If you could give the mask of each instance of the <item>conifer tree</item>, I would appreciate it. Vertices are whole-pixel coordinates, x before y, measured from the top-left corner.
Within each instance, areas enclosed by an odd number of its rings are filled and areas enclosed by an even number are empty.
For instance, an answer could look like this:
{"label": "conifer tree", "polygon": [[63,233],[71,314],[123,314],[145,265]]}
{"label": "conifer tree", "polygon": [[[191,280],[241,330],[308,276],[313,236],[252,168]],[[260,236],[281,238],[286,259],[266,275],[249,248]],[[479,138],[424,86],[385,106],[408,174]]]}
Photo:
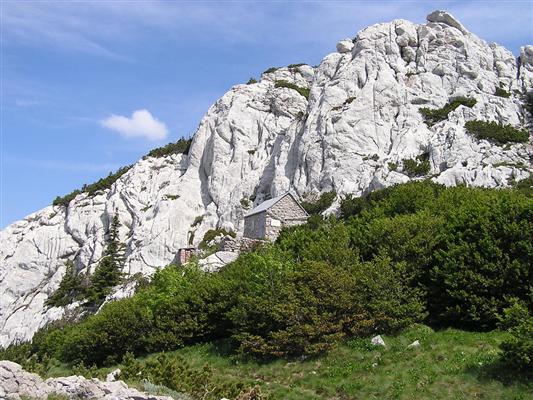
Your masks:
{"label": "conifer tree", "polygon": [[73,261],[67,259],[66,264],[66,270],[58,289],[46,300],[45,305],[52,307],[66,306],[79,296],[82,291],[82,277],[77,274],[75,268]]}
{"label": "conifer tree", "polygon": [[90,279],[89,286],[87,290],[87,296],[88,302],[97,305],[101,303],[110,292],[112,287],[120,283],[122,276],[121,271],[125,261],[124,250],[124,244],[119,241],[119,231],[120,223],[117,212],[115,214],[109,228],[107,245],[104,254]]}

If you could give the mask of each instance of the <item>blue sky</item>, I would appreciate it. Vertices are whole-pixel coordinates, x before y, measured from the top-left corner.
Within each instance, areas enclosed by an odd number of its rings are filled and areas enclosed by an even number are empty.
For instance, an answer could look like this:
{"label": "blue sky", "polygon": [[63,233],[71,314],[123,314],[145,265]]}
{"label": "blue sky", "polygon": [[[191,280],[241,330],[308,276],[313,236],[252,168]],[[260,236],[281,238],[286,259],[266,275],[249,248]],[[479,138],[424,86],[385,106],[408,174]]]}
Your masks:
{"label": "blue sky", "polygon": [[533,1],[172,1],[1,1],[1,143],[0,228],[49,204],[57,196],[94,181],[123,165],[131,164],[153,148],[192,134],[209,106],[234,84],[243,83],[270,67],[302,62],[315,65],[327,54],[334,51],[337,40],[355,36],[358,31],[368,25],[400,18],[422,23],[428,13],[436,9],[445,9],[455,15],[467,28],[485,40],[499,42],[518,55],[520,46],[533,43]]}

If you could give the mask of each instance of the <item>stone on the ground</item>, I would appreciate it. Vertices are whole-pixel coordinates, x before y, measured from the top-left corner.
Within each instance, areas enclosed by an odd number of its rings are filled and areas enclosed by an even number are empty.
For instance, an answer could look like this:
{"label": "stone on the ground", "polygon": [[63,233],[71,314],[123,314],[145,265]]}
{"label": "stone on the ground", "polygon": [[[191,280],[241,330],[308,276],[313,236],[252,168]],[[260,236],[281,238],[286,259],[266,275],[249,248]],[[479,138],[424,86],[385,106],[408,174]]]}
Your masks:
{"label": "stone on the ground", "polygon": [[107,373],[106,380],[108,382],[112,382],[116,381],[119,376],[121,372],[121,370],[120,369],[116,369],[108,374]]}
{"label": "stone on the ground", "polygon": [[383,339],[379,334],[371,339],[371,344],[375,346],[386,346],[386,345]]}
{"label": "stone on the ground", "polygon": [[74,376],[55,378],[49,378],[44,381],[38,375],[26,371],[18,364],[8,361],[0,361],[0,399],[19,400],[24,397],[29,397],[33,399],[45,400],[51,394],[56,394],[65,395],[73,399],[125,400],[172,400],[172,398],[167,396],[156,396],[144,393],[129,387],[122,381],[104,382],[96,378],[88,379],[81,376]]}
{"label": "stone on the ground", "polygon": [[415,340],[415,341],[408,345],[408,348],[416,348],[420,347],[420,343],[419,340]]}

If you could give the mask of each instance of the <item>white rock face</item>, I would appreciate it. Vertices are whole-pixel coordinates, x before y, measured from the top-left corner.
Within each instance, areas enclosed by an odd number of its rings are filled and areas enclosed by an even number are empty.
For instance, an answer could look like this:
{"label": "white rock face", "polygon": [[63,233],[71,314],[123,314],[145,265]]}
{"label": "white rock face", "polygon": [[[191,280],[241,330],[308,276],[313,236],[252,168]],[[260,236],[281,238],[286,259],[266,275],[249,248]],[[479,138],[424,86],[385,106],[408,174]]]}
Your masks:
{"label": "white rock face", "polygon": [[37,375],[23,370],[20,365],[9,361],[0,361],[0,398],[4,399],[19,400],[26,397],[45,400],[49,394],[59,394],[67,396],[74,399],[131,400],[172,400],[172,397],[149,395],[129,387],[122,381],[113,381],[103,382],[96,378],[88,379],[81,376],[73,376],[57,378],[50,378],[44,381]]}
{"label": "white rock face", "polygon": [[[127,246],[125,274],[149,274],[173,261],[178,249],[191,242],[198,244],[207,230],[217,227],[242,232],[244,211],[240,200],[254,198],[254,205],[290,189],[299,194],[335,190],[339,196],[349,193],[360,194],[411,179],[401,172],[402,160],[427,153],[431,164],[430,175],[434,181],[449,185],[463,184],[492,187],[507,187],[511,179],[527,178],[532,167],[532,143],[501,147],[472,137],[465,131],[464,122],[475,119],[496,121],[524,128],[530,120],[519,95],[533,89],[533,46],[524,47],[518,60],[507,49],[495,44],[488,44],[468,31],[449,14],[440,11],[430,14],[428,23],[419,25],[403,20],[373,25],[361,31],[354,41],[340,41],[338,52],[327,55],[317,67],[282,68],[263,75],[258,83],[235,86],[207,110],[194,137],[189,154],[140,160],[109,189],[93,197],[81,193],[66,207],[50,206],[9,226],[0,233],[0,345],[28,339],[48,322],[63,317],[63,308],[44,309],[44,302],[57,288],[65,271],[64,260],[73,259],[79,271],[93,270],[105,245],[104,234],[113,215],[119,213],[121,239]],[[419,111],[420,107],[440,108],[457,95],[475,98],[477,102],[473,108],[461,106],[449,114],[448,119],[428,128]],[[285,80],[310,90],[309,100],[291,88],[275,88],[275,80]],[[508,98],[494,96],[495,89],[501,85],[513,95]],[[203,216],[202,223],[192,226],[197,216]],[[391,170],[394,163],[401,167],[396,171]]]}

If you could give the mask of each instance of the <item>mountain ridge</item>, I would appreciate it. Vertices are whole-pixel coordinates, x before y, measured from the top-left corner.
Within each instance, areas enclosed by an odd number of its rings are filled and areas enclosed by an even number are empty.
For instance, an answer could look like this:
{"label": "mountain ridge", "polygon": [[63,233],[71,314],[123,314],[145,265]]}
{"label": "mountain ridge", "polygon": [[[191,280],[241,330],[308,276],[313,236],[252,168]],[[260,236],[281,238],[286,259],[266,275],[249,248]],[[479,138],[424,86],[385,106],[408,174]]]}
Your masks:
{"label": "mountain ridge", "polygon": [[[73,259],[79,272],[92,271],[101,256],[110,219],[117,212],[123,225],[120,234],[127,247],[126,275],[141,273],[148,275],[172,262],[178,249],[190,243],[197,245],[207,230],[217,227],[242,233],[242,217],[246,212],[245,200],[256,205],[267,198],[291,190],[300,195],[334,190],[338,197],[347,194],[360,195],[386,186],[429,177],[445,185],[465,184],[474,186],[503,187],[528,176],[532,168],[531,134],[527,143],[510,144],[506,147],[475,138],[465,130],[465,122],[474,120],[493,121],[518,127],[532,126],[522,99],[533,87],[533,46],[524,46],[518,59],[502,46],[486,43],[468,31],[451,14],[436,10],[428,16],[428,23],[419,25],[403,20],[373,25],[360,31],[356,38],[341,40],[337,45],[337,52],[327,55],[317,67],[301,65],[280,68],[263,73],[259,82],[234,86],[207,111],[195,133],[188,153],[141,159],[109,188],[94,195],[80,193],[65,207],[52,205],[6,227],[0,234],[2,267],[0,271],[0,346],[29,338],[48,322],[63,317],[64,308],[45,309],[44,302],[58,286],[65,269],[64,260]],[[473,98],[477,102],[471,107],[461,105],[451,111],[444,120],[428,127],[420,111],[421,107],[436,109],[459,97]],[[405,161],[427,156],[429,171],[420,177],[409,177],[405,170]],[[507,98],[496,95],[498,88],[510,94]]]}

